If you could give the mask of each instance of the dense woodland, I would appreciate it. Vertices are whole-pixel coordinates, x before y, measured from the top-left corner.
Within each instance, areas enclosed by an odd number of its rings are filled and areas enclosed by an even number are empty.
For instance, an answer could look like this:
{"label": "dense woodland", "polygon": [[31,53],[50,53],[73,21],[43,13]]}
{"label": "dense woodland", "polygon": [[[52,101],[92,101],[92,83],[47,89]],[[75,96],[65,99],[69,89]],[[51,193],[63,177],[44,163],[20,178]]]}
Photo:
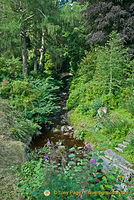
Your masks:
{"label": "dense woodland", "polygon": [[[91,191],[116,191],[115,181],[120,184],[119,170],[112,173],[109,170],[105,175],[99,172],[103,167],[103,161],[97,157],[100,151],[105,149],[117,147],[116,145],[132,134],[134,129],[134,4],[132,0],[81,0],[77,1],[65,0],[42,0],[38,1],[34,0],[0,0],[0,112],[0,134],[14,141],[20,141],[25,144],[30,137],[34,135],[37,129],[41,130],[42,126],[49,126],[53,124],[53,117],[60,112],[60,108],[57,103],[60,99],[59,94],[63,91],[65,86],[64,82],[61,78],[61,73],[70,73],[74,76],[66,78],[66,86],[69,90],[69,95],[66,105],[67,110],[70,111],[69,121],[75,127],[75,137],[83,141],[87,144],[87,154],[83,160],[77,158],[77,163],[74,167],[73,160],[65,164],[62,152],[62,161],[58,162],[55,158],[57,156],[50,143],[38,152],[32,152],[28,160],[21,165],[12,167],[15,171],[17,194],[21,194],[21,198],[35,200],[47,199],[42,192],[46,189],[50,190],[51,194],[49,199],[54,200],[58,199],[62,200],[67,199],[72,200],[85,199],[128,199],[128,196],[133,194],[133,191],[129,190],[129,194],[113,194],[92,194],[82,193],[75,195],[73,193],[59,194],[55,195],[53,191],[80,191],[84,188]],[[134,137],[130,142],[122,156],[132,164],[132,168],[134,168]],[[20,197],[11,192],[11,195],[3,193],[5,199],[15,200],[20,199]],[[98,114],[98,108],[107,108],[108,112],[106,116],[100,117]],[[94,159],[92,157],[92,150],[96,151]],[[68,156],[75,159],[73,153]],[[1,195],[0,199],[4,199]]]}

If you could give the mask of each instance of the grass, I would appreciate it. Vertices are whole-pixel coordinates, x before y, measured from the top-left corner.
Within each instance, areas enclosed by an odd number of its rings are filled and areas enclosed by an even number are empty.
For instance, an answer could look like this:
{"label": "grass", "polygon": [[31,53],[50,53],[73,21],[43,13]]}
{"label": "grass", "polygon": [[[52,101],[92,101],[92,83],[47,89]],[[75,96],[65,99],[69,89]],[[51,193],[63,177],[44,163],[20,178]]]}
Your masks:
{"label": "grass", "polygon": [[[109,148],[114,150],[115,147],[120,143],[122,144],[125,139],[126,138],[131,134],[134,127],[134,120],[132,115],[126,110],[121,108],[111,111],[110,110],[108,116],[107,114],[108,121],[108,125],[104,125],[104,121],[102,124],[100,118],[95,116],[94,117],[89,113],[82,114],[77,108],[76,109],[72,111],[70,116],[70,120],[73,125],[75,129],[75,136],[79,138],[81,138],[81,134],[83,134],[84,136],[84,132],[85,132],[84,141],[97,148],[101,151]],[[131,163],[134,164],[134,151],[132,145],[128,145],[125,150],[122,154],[123,157]],[[112,122],[110,126],[109,122],[112,121]]]}

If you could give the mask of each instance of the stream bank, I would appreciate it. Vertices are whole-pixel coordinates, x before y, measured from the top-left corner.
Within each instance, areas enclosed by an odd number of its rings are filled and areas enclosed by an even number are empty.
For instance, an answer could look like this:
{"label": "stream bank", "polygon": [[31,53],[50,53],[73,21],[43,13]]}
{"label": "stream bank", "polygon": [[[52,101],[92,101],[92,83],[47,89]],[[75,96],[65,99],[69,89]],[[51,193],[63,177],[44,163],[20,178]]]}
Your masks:
{"label": "stream bank", "polygon": [[[79,151],[82,158],[82,155],[85,151],[85,146],[86,144],[82,141],[74,137],[74,130],[73,126],[69,122],[68,118],[70,114],[71,113],[66,110],[66,101],[68,98],[68,90],[66,89],[59,94],[60,100],[57,104],[61,107],[60,114],[56,116],[53,126],[51,126],[42,130],[42,133],[38,132],[35,137],[34,136],[29,146],[31,150],[39,149],[41,148],[50,141],[53,144],[60,143],[60,145],[65,147],[66,154],[68,151],[69,153],[69,149],[73,147]],[[127,181],[131,181],[134,175],[134,170],[132,169],[131,168],[131,164],[110,149],[103,151],[105,155],[106,156],[100,156],[101,159],[103,159],[103,168],[102,173],[104,173],[105,175],[106,170],[111,169],[114,167],[118,169],[119,167],[120,169],[120,173],[124,174],[124,180]],[[119,190],[122,190],[127,191],[127,185],[123,183],[121,183]]]}
{"label": "stream bank", "polygon": [[57,105],[60,106],[60,113],[55,116],[54,117],[53,124],[46,128],[42,128],[42,131],[37,131],[37,134],[33,137],[31,142],[30,143],[29,148],[32,150],[42,148],[48,141],[48,140],[54,144],[54,146],[57,142],[61,142],[59,143],[64,146],[67,152],[70,148],[75,147],[79,149],[84,147],[85,146],[84,142],[74,137],[74,129],[70,123],[68,119],[70,112],[67,111],[66,106],[66,101],[68,97],[68,89],[66,86],[63,91],[58,95],[60,98],[59,103],[58,101]]}

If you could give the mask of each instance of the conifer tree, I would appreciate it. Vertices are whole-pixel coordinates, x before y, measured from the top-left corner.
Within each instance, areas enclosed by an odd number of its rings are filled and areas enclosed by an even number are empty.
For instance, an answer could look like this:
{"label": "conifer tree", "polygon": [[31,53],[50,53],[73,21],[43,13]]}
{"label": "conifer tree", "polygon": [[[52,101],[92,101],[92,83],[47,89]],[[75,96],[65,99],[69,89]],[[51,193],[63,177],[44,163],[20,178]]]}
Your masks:
{"label": "conifer tree", "polygon": [[130,59],[131,56],[128,53],[128,49],[125,48],[124,49],[122,40],[116,32],[112,32],[109,37],[110,37],[109,41],[106,43],[105,47],[98,47],[97,52],[96,50],[97,55],[96,62],[96,71],[93,78],[93,82],[92,82],[94,86],[97,90],[96,92],[101,94],[103,93],[107,94],[110,93],[115,94],[119,92],[121,87],[125,87],[126,85],[127,71],[129,65]]}

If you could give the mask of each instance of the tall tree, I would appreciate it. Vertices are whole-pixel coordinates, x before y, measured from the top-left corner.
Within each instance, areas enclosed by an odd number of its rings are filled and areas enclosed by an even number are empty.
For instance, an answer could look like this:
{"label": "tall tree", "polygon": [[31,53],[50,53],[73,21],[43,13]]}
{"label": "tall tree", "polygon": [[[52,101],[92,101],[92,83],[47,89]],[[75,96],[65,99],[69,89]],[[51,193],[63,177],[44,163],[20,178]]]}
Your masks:
{"label": "tall tree", "polygon": [[126,87],[127,81],[127,75],[129,70],[129,66],[131,57],[128,53],[128,49],[124,48],[123,49],[123,44],[122,40],[119,36],[119,35],[114,32],[112,32],[109,37],[110,37],[109,41],[106,43],[105,47],[98,47],[96,51],[97,56],[96,59],[96,71],[95,71],[92,83],[96,89],[96,94],[103,93],[107,94],[110,93],[115,94],[119,92],[121,87]]}
{"label": "tall tree", "polygon": [[84,11],[86,26],[86,30],[87,34],[86,38],[88,43],[92,45],[93,44],[99,43],[100,44],[104,44],[108,39],[108,35],[114,30],[121,34],[119,36],[123,37],[124,43],[125,44],[129,45],[134,51],[134,4],[132,0],[96,0],[92,1],[82,0],[82,2],[88,2],[88,6],[86,10]]}

